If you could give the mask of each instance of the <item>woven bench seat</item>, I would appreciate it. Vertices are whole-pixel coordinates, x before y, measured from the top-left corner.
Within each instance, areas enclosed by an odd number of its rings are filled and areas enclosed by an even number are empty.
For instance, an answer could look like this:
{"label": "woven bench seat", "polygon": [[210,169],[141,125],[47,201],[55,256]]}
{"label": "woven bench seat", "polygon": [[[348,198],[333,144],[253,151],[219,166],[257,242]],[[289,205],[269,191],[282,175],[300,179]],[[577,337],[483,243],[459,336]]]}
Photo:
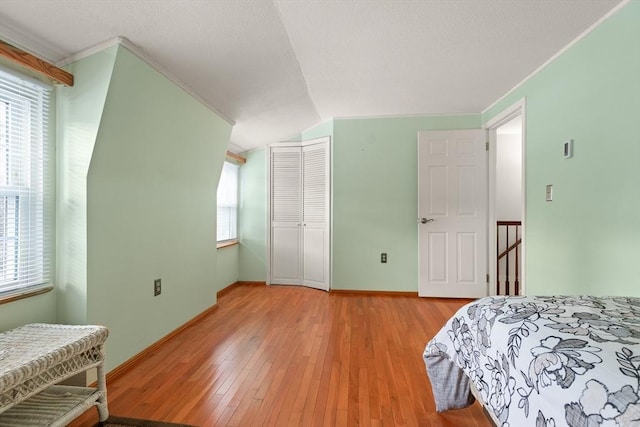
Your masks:
{"label": "woven bench seat", "polygon": [[[108,331],[104,326],[80,325],[31,324],[0,333],[0,425],[4,412],[24,401],[63,380],[94,367],[98,368],[98,388],[85,398],[98,406],[101,421],[108,417],[106,394],[106,385],[103,367],[104,356],[103,345],[108,335]],[[42,399],[33,399],[33,401],[47,401]]]}

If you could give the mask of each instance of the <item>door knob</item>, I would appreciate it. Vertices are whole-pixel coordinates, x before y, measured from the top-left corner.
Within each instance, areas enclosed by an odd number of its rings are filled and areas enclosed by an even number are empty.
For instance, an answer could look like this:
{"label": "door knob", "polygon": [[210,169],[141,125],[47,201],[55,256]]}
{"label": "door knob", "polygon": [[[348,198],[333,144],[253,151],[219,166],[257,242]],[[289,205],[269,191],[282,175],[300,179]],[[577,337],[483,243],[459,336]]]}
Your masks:
{"label": "door knob", "polygon": [[433,218],[428,218],[430,219],[425,218],[421,218],[419,221],[420,223],[425,224],[431,222],[435,221],[434,220]]}

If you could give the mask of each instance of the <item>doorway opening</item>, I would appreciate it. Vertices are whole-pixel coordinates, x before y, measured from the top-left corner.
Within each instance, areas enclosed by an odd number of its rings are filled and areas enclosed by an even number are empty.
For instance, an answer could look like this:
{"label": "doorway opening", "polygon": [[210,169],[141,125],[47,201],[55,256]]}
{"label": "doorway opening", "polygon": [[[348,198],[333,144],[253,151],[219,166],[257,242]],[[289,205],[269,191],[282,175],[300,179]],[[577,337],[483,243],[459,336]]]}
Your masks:
{"label": "doorway opening", "polygon": [[490,145],[492,147],[490,156],[489,209],[489,295],[525,295],[524,270],[525,248],[524,241],[525,218],[524,151],[525,141],[524,134],[524,100],[507,110],[488,125]]}

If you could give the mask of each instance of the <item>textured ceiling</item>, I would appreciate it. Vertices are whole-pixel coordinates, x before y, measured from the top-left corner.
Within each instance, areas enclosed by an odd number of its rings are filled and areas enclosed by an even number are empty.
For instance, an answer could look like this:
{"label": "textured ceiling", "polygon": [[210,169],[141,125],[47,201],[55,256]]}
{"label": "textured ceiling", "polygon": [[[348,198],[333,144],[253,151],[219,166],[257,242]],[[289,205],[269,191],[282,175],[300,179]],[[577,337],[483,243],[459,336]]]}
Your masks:
{"label": "textured ceiling", "polygon": [[231,139],[238,152],[289,137],[331,117],[358,117],[481,112],[611,10],[620,0],[428,0],[419,1],[223,0],[0,0],[0,37],[55,62],[115,37],[124,36],[185,86],[226,117],[236,122]]}

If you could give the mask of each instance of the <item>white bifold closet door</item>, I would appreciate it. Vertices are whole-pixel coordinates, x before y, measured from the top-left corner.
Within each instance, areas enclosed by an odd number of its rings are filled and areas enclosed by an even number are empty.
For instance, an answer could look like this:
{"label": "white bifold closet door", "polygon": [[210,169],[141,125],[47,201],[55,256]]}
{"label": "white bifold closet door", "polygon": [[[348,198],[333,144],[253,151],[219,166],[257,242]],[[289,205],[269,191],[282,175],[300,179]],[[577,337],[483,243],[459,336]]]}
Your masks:
{"label": "white bifold closet door", "polygon": [[279,144],[270,147],[270,193],[270,246],[269,267],[271,284],[285,284],[302,285],[327,290],[330,286],[330,162],[328,137],[323,139],[291,144]]}

